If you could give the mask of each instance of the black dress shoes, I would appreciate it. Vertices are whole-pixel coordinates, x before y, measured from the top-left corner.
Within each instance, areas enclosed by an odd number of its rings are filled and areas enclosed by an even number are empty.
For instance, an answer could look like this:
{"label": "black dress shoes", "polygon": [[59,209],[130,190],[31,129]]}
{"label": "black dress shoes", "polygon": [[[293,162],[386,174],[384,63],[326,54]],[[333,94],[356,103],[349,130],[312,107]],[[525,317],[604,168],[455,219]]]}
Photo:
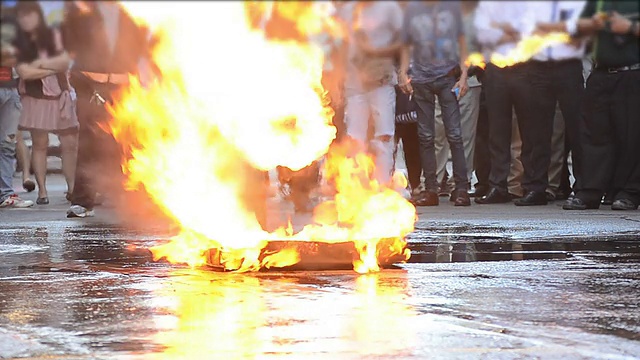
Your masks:
{"label": "black dress shoes", "polygon": [[489,191],[489,189],[483,186],[476,186],[474,190],[469,192],[469,196],[474,197],[478,197],[478,198],[486,195]]}
{"label": "black dress shoes", "polygon": [[636,204],[632,201],[628,199],[619,199],[617,200],[616,200],[612,203],[611,208],[613,210],[634,210],[638,208],[638,205]]}
{"label": "black dress shoes", "polygon": [[497,189],[493,188],[489,192],[488,194],[480,198],[475,198],[475,202],[479,204],[491,204],[506,203],[511,202],[511,198],[508,192],[503,192]]}
{"label": "black dress shoes", "polygon": [[547,196],[546,192],[528,191],[524,197],[515,200],[514,203],[517,206],[526,206],[547,205],[548,203]]}
{"label": "black dress shoes", "polygon": [[583,200],[577,197],[573,197],[568,199],[562,207],[565,210],[579,210],[594,209],[598,209],[600,205],[599,202],[595,202],[591,203],[583,201]]}
{"label": "black dress shoes", "polygon": [[601,204],[604,205],[611,205],[614,203],[614,199],[617,193],[610,191],[608,192],[607,192],[602,200]]}

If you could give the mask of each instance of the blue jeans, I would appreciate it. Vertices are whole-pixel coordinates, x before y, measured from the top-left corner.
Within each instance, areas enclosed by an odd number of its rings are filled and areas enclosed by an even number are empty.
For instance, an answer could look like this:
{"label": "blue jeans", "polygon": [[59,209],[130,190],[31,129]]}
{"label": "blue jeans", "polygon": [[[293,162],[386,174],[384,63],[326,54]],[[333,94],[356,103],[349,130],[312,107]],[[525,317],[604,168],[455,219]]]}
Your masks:
{"label": "blue jeans", "polygon": [[8,197],[14,194],[12,185],[13,181],[15,152],[16,146],[16,136],[21,109],[22,109],[19,95],[16,88],[0,88],[0,203]]}
{"label": "blue jeans", "polygon": [[451,151],[453,166],[453,173],[456,190],[468,190],[469,184],[467,173],[461,127],[461,116],[458,101],[455,95],[451,90],[457,81],[453,76],[446,76],[427,84],[412,84],[414,91],[413,96],[418,106],[417,116],[419,141],[422,166],[425,178],[425,186],[427,191],[438,192],[439,188],[436,176],[437,167],[434,142],[435,136],[435,97],[437,96],[442,112],[442,117],[446,135]]}

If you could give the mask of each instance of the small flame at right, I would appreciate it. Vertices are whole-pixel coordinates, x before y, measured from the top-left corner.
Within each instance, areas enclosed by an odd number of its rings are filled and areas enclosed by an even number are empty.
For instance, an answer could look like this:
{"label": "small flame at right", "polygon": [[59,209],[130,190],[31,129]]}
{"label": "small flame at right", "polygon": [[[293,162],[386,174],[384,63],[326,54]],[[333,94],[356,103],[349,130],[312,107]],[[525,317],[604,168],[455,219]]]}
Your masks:
{"label": "small flame at right", "polygon": [[[568,33],[556,32],[543,35],[532,35],[524,38],[519,41],[516,46],[505,55],[498,53],[493,53],[490,58],[489,62],[498,67],[502,68],[511,66],[528,61],[536,54],[548,46],[564,43],[565,44],[570,42],[571,38]],[[486,60],[483,54],[479,53],[473,53],[468,56],[465,62],[466,67],[475,66],[485,69],[486,65]]]}

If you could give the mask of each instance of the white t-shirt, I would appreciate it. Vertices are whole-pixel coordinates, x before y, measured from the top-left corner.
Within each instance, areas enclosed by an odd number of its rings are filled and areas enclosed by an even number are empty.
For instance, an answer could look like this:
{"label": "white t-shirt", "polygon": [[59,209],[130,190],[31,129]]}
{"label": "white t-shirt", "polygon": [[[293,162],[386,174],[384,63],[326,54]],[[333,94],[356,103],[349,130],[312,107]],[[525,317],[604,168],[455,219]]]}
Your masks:
{"label": "white t-shirt", "polygon": [[[361,30],[366,36],[371,46],[377,48],[389,46],[399,39],[403,20],[403,11],[399,4],[395,1],[379,1],[367,2],[363,8],[360,15],[360,19],[356,19],[356,7],[359,1],[352,1],[342,6],[339,12],[339,16],[346,24],[348,31],[347,38],[349,42],[347,53],[347,60],[345,80],[345,91],[347,94],[360,93],[364,91],[362,80],[362,68],[358,60],[363,57],[355,43],[355,34],[357,30]],[[391,59],[391,77],[389,80],[389,84],[393,85],[397,84],[397,75],[392,61],[396,59]]]}

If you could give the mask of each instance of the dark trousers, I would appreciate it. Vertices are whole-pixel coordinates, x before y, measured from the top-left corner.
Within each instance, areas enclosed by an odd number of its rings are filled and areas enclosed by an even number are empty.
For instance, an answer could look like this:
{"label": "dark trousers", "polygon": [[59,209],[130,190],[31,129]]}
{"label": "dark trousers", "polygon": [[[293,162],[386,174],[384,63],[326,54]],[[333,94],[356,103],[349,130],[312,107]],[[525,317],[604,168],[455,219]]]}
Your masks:
{"label": "dark trousers", "polygon": [[[403,145],[404,156],[408,174],[408,180],[412,190],[420,187],[422,169],[420,155],[418,134],[417,123],[396,123],[395,132],[395,140],[397,144],[402,139]],[[395,158],[395,152],[394,154],[394,160]]]}
{"label": "dark trousers", "polygon": [[629,199],[637,205],[640,201],[640,70],[610,73],[605,70],[594,69],[587,81],[583,110],[582,125],[580,129],[580,137],[582,148],[582,163],[583,167],[582,186],[576,196],[586,202],[599,202],[603,194],[612,187],[616,194],[616,199]]}
{"label": "dark trousers", "polygon": [[483,87],[480,97],[479,113],[476,131],[474,157],[474,169],[476,177],[478,181],[475,185],[476,189],[490,189],[489,179],[491,167],[491,160],[489,142],[489,121],[486,103],[486,92]]}
{"label": "dark trousers", "polygon": [[[556,109],[556,104],[558,104],[565,123],[565,145],[572,153],[574,176],[576,180],[574,187],[579,190],[581,183],[581,149],[579,139],[579,123],[582,99],[584,94],[583,66],[581,60],[577,59],[563,61],[531,62],[531,83],[534,94],[534,114],[536,119],[530,131],[548,131],[549,123],[552,128]],[[568,177],[568,167],[566,172],[561,176]],[[539,156],[547,156],[541,152]],[[537,147],[543,144],[533,144]]]}
{"label": "dark trousers", "polygon": [[418,107],[417,113],[418,123],[418,133],[421,158],[425,179],[425,186],[428,191],[438,193],[439,187],[436,176],[437,165],[435,155],[435,99],[437,95],[442,112],[443,122],[452,157],[454,178],[456,190],[468,190],[467,172],[460,124],[461,118],[458,101],[451,90],[455,84],[456,80],[454,76],[445,76],[427,84],[413,84],[414,91],[413,96]]}
{"label": "dark trousers", "polygon": [[524,169],[522,185],[526,191],[545,191],[548,184],[548,169],[550,161],[553,115],[547,123],[535,123],[538,119],[533,115],[534,111],[532,96],[533,92],[530,73],[531,63],[524,63],[503,69],[491,64],[487,65],[484,82],[489,120],[491,164],[491,168],[489,180],[491,187],[496,189],[506,194],[511,163],[511,138],[513,109],[515,111],[522,139],[522,152],[521,159]]}
{"label": "dark trousers", "polygon": [[75,178],[75,184],[71,199],[72,205],[79,205],[89,209],[94,209],[96,192],[109,192],[121,190],[123,177],[120,164],[122,159],[120,148],[111,134],[107,133],[101,126],[105,125],[110,118],[105,106],[100,106],[90,102],[94,89],[106,100],[110,100],[113,94],[118,90],[118,86],[114,85],[89,82],[85,79],[76,79],[72,74],[71,83],[77,93],[77,114],[79,122],[78,154]]}
{"label": "dark trousers", "polygon": [[277,171],[280,183],[289,183],[291,194],[291,199],[295,207],[297,208],[305,206],[310,200],[311,191],[318,186],[320,170],[320,167],[318,161],[314,161],[309,165],[297,171],[294,171],[286,167],[280,166],[277,167]]}

